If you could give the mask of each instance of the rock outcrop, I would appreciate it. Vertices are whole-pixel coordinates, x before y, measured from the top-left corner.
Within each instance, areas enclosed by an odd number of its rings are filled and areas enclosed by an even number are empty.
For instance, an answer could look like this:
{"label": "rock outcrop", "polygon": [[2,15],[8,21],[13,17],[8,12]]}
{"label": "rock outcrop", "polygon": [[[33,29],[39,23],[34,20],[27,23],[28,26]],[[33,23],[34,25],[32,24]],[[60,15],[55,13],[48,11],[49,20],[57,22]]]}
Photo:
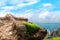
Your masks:
{"label": "rock outcrop", "polygon": [[44,38],[47,34],[47,30],[40,28],[42,29],[38,29],[40,30],[35,34],[33,35],[29,38],[27,39],[30,40],[43,40]]}
{"label": "rock outcrop", "polygon": [[60,28],[56,29],[51,33],[51,37],[60,37]]}
{"label": "rock outcrop", "polygon": [[26,21],[28,22],[28,19],[24,18],[20,18],[12,16],[11,14],[8,14],[4,17],[0,17],[0,40],[42,40],[47,34],[47,30],[40,28],[39,31],[37,31],[34,35],[27,37],[25,36],[27,36],[26,31],[27,33],[27,30],[25,26],[24,24],[23,26],[23,22]]}
{"label": "rock outcrop", "polygon": [[23,18],[17,18],[11,15],[12,14],[8,14],[4,17],[1,17],[0,20],[0,40],[23,40],[24,38],[25,33],[26,35],[26,28],[22,23],[23,21],[27,21],[27,19]]}

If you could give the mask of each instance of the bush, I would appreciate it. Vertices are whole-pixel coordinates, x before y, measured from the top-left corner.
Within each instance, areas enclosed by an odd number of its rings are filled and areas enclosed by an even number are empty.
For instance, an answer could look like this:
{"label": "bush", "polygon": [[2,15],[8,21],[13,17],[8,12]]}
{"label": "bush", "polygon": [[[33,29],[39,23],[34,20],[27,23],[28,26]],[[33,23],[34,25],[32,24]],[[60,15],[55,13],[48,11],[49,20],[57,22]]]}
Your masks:
{"label": "bush", "polygon": [[39,26],[33,23],[27,22],[22,23],[24,24],[27,29],[27,34],[31,36],[32,35],[36,33],[40,28]]}

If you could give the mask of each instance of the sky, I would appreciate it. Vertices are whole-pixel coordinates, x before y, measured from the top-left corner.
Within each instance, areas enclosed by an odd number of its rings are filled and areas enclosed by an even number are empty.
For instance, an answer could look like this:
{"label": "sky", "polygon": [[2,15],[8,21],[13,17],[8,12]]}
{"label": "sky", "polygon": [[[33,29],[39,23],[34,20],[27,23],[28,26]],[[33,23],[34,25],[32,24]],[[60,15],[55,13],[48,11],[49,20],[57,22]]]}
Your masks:
{"label": "sky", "polygon": [[60,23],[60,0],[0,0],[0,17],[3,16],[4,16],[9,13],[15,16],[20,17],[24,17],[29,19],[29,21],[34,22],[35,22],[39,23],[37,22],[42,23]]}

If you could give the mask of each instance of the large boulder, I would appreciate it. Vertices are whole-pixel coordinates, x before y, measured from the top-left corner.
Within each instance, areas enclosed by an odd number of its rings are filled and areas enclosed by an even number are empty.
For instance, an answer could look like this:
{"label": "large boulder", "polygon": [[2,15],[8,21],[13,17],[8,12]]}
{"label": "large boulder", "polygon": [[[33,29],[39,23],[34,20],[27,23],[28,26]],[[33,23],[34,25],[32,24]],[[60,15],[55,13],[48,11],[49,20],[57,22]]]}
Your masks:
{"label": "large boulder", "polygon": [[[5,17],[0,17],[0,40],[42,40],[47,35],[47,30],[43,29],[43,28],[39,28],[39,30],[37,30],[38,29],[38,26],[37,29],[35,28],[35,25],[33,24],[33,28],[32,28],[32,26],[31,26],[32,30],[28,28],[23,24],[23,22],[28,22],[28,19],[27,18],[15,17],[10,14],[7,14]],[[33,34],[31,36],[27,34],[28,29],[29,29],[29,32]],[[35,29],[33,30],[33,29]],[[30,27],[30,26],[29,27]],[[37,30],[37,31],[36,30]]]}
{"label": "large boulder", "polygon": [[0,20],[0,40],[26,40],[24,39],[25,37],[26,32],[26,28],[22,23],[23,21],[27,21],[27,19],[23,18],[17,18],[11,15],[12,14],[7,14],[5,17],[1,17]]}

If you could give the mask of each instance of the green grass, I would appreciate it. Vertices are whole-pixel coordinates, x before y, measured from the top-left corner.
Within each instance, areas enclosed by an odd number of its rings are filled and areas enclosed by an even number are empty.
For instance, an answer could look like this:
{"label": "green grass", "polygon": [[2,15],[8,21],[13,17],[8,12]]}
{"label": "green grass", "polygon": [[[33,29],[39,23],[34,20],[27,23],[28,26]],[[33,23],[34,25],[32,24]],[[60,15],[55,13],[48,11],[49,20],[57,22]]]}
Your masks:
{"label": "green grass", "polygon": [[48,38],[50,39],[45,38],[44,40],[60,40],[60,37],[54,37],[52,38]]}
{"label": "green grass", "polygon": [[39,26],[34,23],[26,22],[23,23],[27,29],[27,33],[28,35],[32,35],[36,33],[40,28]]}

